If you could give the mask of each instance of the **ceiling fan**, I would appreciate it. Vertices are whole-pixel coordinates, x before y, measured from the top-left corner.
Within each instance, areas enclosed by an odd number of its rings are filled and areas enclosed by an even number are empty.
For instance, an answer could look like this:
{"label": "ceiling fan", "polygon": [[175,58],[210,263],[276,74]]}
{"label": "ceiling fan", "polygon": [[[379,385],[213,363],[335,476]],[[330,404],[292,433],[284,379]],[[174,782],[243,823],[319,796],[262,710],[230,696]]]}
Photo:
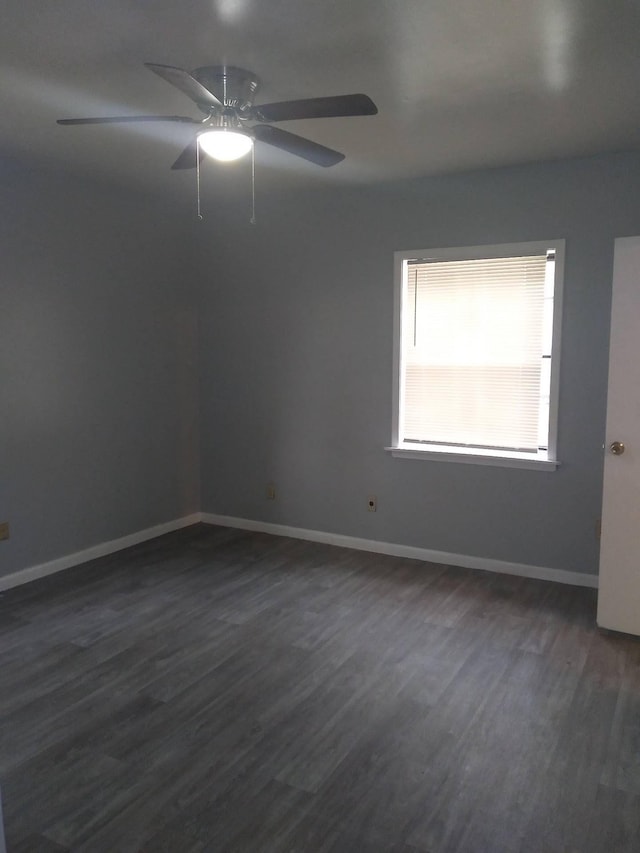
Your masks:
{"label": "ceiling fan", "polygon": [[373,115],[378,113],[377,107],[369,97],[363,94],[353,94],[285,101],[259,105],[253,104],[260,80],[253,72],[227,65],[200,67],[191,72],[173,66],[145,63],[146,67],[188,96],[205,115],[200,121],[184,116],[164,116],[150,115],[60,119],[57,124],[68,125],[150,122],[173,122],[195,125],[198,130],[173,164],[172,169],[189,169],[198,166],[205,153],[223,162],[238,159],[252,150],[254,141],[268,144],[320,166],[327,167],[335,165],[345,159],[342,153],[300,136],[273,126],[277,122],[301,119]]}

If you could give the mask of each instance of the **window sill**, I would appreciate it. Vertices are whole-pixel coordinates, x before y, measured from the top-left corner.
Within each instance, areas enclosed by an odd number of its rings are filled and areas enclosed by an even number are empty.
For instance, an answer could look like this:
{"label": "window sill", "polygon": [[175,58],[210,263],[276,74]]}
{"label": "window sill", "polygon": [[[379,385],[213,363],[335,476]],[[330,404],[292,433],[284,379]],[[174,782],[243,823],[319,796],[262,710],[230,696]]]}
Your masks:
{"label": "window sill", "polygon": [[417,448],[409,446],[384,447],[392,456],[400,458],[417,459],[425,461],[449,462],[490,466],[518,468],[542,471],[549,471],[557,469],[561,463],[557,461],[514,452],[505,452],[499,455],[493,455],[484,450],[469,449],[462,451],[458,448],[439,446],[428,449]]}

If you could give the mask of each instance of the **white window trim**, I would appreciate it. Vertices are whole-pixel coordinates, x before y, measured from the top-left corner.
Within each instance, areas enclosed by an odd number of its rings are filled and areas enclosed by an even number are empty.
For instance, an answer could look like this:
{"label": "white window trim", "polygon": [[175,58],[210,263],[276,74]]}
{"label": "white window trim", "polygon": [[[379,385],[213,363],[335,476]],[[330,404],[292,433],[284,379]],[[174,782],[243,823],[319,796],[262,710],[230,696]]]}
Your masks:
{"label": "white window trim", "polygon": [[[384,448],[395,457],[415,459],[543,470],[554,470],[561,464],[557,458],[557,431],[558,421],[560,362],[564,271],[565,240],[555,240],[437,249],[423,249],[398,251],[394,253],[394,280],[393,383],[393,414],[391,446]],[[426,259],[440,261],[525,256],[542,254],[550,249],[555,249],[554,311],[553,319],[548,450],[537,455],[470,448],[462,450],[459,446],[447,445],[430,445],[426,447],[416,447],[415,443],[400,443],[399,438],[401,348],[401,315],[404,261]]]}

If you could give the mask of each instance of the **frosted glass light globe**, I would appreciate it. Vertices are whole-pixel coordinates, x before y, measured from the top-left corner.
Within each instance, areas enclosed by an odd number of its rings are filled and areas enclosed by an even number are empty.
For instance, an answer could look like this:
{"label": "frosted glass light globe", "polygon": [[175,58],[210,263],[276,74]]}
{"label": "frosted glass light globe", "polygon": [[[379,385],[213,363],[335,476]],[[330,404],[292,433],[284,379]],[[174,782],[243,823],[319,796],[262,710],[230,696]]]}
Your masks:
{"label": "frosted glass light globe", "polygon": [[198,137],[201,148],[210,156],[219,161],[231,161],[241,158],[251,150],[253,143],[252,138],[244,132],[219,128],[202,132]]}

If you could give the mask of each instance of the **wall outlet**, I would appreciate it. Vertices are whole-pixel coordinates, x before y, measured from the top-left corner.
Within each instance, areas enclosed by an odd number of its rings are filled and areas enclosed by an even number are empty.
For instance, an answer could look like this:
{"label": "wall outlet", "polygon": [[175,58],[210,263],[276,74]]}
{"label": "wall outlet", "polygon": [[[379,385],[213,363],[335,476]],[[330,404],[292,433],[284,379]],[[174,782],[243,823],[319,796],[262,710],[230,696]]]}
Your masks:
{"label": "wall outlet", "polygon": [[266,495],[267,499],[272,500],[276,500],[276,491],[274,483],[268,483],[266,489]]}
{"label": "wall outlet", "polygon": [[601,520],[600,518],[595,520],[595,534],[596,540],[600,540],[601,539],[602,529]]}
{"label": "wall outlet", "polygon": [[377,512],[377,497],[374,495],[370,495],[368,498],[367,508],[369,512]]}
{"label": "wall outlet", "polygon": [[10,535],[9,530],[9,522],[0,523],[0,540],[8,540]]}

